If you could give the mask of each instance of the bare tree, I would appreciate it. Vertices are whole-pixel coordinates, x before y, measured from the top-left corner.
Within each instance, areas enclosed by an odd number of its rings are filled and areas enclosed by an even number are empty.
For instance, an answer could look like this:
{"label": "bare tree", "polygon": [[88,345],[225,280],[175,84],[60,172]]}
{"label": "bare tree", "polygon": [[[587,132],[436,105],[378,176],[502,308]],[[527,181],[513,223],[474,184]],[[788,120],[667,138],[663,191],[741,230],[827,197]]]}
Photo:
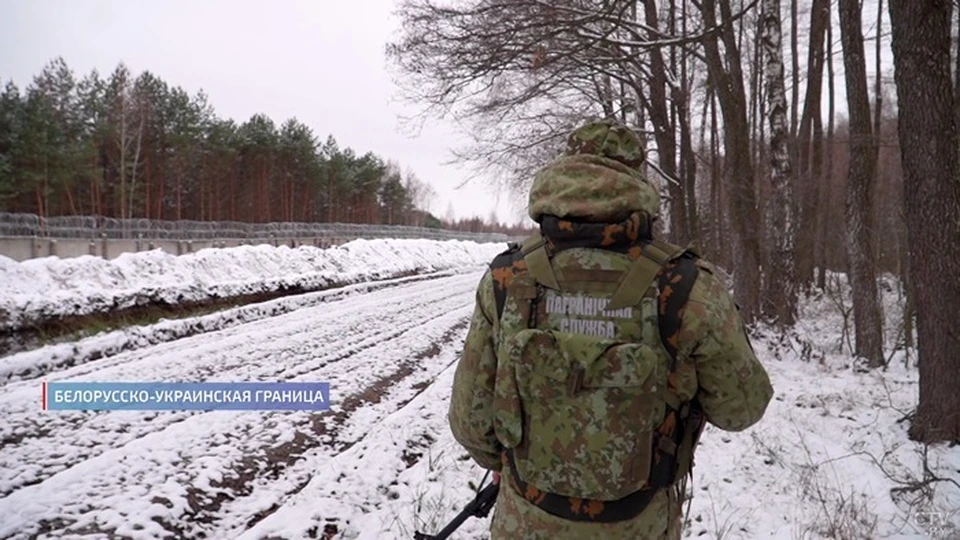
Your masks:
{"label": "bare tree", "polygon": [[[134,145],[134,156],[131,164],[130,177],[129,202],[127,208],[127,215],[132,218],[134,209],[134,198],[136,191],[137,173],[139,169],[140,158],[146,113],[147,103],[142,90],[136,83],[131,91],[133,104],[135,109],[135,116],[131,114],[131,121],[136,124],[135,133],[136,141]],[[127,105],[128,100],[124,100],[124,105]],[[126,125],[122,129],[126,130]]]}
{"label": "bare tree", "polygon": [[[690,241],[700,243],[702,234],[698,209],[697,180],[697,158],[692,141],[691,104],[692,88],[696,77],[693,69],[695,56],[685,49],[680,56],[681,67],[680,84],[675,92],[674,101],[677,110],[680,123],[680,176],[683,181],[684,193],[686,199],[687,225]],[[680,35],[687,35],[689,16],[687,0],[683,0],[680,17],[682,26]]]}
{"label": "bare tree", "polygon": [[[639,109],[648,105],[645,93],[639,91],[650,72],[645,53],[670,37],[652,42],[645,37],[653,30],[631,19],[635,14],[635,2],[618,0],[599,4],[572,0],[549,2],[542,0],[476,0],[459,8],[433,0],[406,0],[400,7],[403,35],[387,47],[387,54],[402,74],[397,80],[407,98],[425,107],[421,119],[430,116],[452,116],[469,129],[473,143],[455,153],[460,160],[507,178],[515,187],[523,187],[539,167],[558,153],[569,130],[587,118],[616,114],[636,117]],[[623,84],[630,96],[613,93],[613,83]]]}
{"label": "bare tree", "polygon": [[[706,0],[702,2],[639,0],[474,0],[454,5],[436,0],[405,0],[400,7],[402,36],[388,47],[388,56],[401,74],[398,80],[405,97],[424,106],[422,119],[431,116],[454,117],[471,135],[471,144],[457,153],[457,158],[511,180],[512,187],[525,188],[535,171],[560,151],[567,132],[587,118],[599,116],[618,117],[642,132],[652,134],[658,156],[650,178],[665,177],[670,180],[661,184],[666,196],[673,239],[683,242],[698,236],[697,195],[697,157],[693,142],[692,100],[714,96],[720,114],[711,137],[711,211],[728,219],[713,220],[716,237],[729,242],[737,300],[747,322],[760,313],[764,235],[757,190],[762,175],[757,174],[741,57],[747,31],[743,16],[754,13],[757,1]],[[692,66],[699,62],[706,66],[705,75],[698,80]],[[785,226],[796,227],[795,211],[783,216]],[[760,118],[765,118],[766,105],[761,103]],[[709,110],[704,106],[704,124]]]}
{"label": "bare tree", "polygon": [[953,2],[956,14],[957,32],[956,47],[954,50],[954,93],[955,113],[957,117],[956,122],[960,127],[960,2]]}
{"label": "bare tree", "polygon": [[434,199],[438,196],[435,188],[430,184],[420,180],[418,176],[409,168],[404,175],[404,186],[414,208],[413,209],[421,212],[414,212],[414,221],[412,225],[423,226],[423,215],[430,212]]}
{"label": "bare tree", "polygon": [[[738,262],[735,275],[735,290],[745,321],[752,322],[759,312],[760,304],[760,221],[754,189],[754,165],[751,154],[750,133],[746,115],[747,108],[739,50],[733,26],[725,24],[719,27],[719,36],[710,33],[703,42],[708,70],[716,89],[723,120],[724,134],[723,138],[725,167],[724,179],[731,191],[727,199],[730,206],[729,215],[734,227],[734,259]],[[708,27],[716,26],[718,6],[721,20],[732,20],[732,11],[729,0],[705,0],[701,3],[704,20]],[[723,46],[723,55],[720,49],[721,42]]]}
{"label": "bare tree", "polygon": [[899,136],[905,177],[904,190],[909,252],[909,268],[916,297],[919,363],[920,369],[919,404],[910,429],[910,436],[923,442],[960,441],[960,341],[956,323],[960,318],[960,172],[960,139],[954,113],[955,107],[950,70],[950,30],[951,2],[947,0],[890,0],[889,5],[899,113]]}
{"label": "bare tree", "polygon": [[[830,177],[834,169],[835,140],[834,136],[835,100],[835,84],[833,57],[833,26],[831,9],[829,1],[825,7],[826,15],[826,59],[828,79],[828,124],[825,144],[826,150],[824,174],[816,179],[821,187],[818,199],[818,206],[823,209],[832,196]],[[822,290],[826,288],[826,269],[827,263],[826,252],[828,228],[821,223],[818,223],[817,240],[814,252],[815,265],[818,269],[817,282],[817,287]]]}
{"label": "bare tree", "polygon": [[796,273],[798,285],[813,283],[814,278],[816,230],[820,225],[817,215],[823,165],[823,133],[821,108],[824,64],[824,40],[829,22],[829,0],[813,0],[811,8],[810,28],[807,61],[807,81],[797,138],[798,152],[795,193],[799,200],[797,235]]}
{"label": "bare tree", "polygon": [[[670,107],[667,101],[668,75],[661,48],[650,49],[649,114],[659,152],[658,163],[666,175],[676,178],[676,131],[670,115]],[[685,242],[689,237],[687,226],[685,200],[683,196],[683,186],[678,182],[669,182],[668,186],[670,197],[670,206],[671,234],[675,241]],[[657,32],[660,26],[656,3],[646,0],[643,4],[646,25]]]}
{"label": "bare tree", "polygon": [[767,225],[772,251],[771,264],[765,276],[765,298],[767,315],[775,315],[777,324],[781,327],[788,327],[796,321],[797,291],[795,281],[795,258],[796,224],[794,206],[790,135],[784,79],[780,6],[780,0],[764,0],[762,6],[762,42],[764,53],[765,84],[769,103],[770,157],[772,188],[772,200],[767,209]]}
{"label": "bare tree", "polygon": [[795,140],[797,135],[799,107],[800,70],[798,49],[799,45],[798,33],[799,27],[798,0],[790,0],[791,45],[791,55],[792,65],[791,76],[792,80],[791,95],[791,105],[790,109],[791,115],[790,128],[791,140]]}
{"label": "bare tree", "polygon": [[858,0],[839,0],[840,24],[850,128],[850,162],[847,185],[846,206],[846,233],[849,274],[854,304],[856,355],[866,359],[869,367],[881,367],[884,362],[882,350],[882,321],[876,279],[871,218],[873,214],[872,190],[875,180],[876,146],[873,141],[867,84],[860,7]]}
{"label": "bare tree", "polygon": [[883,99],[882,84],[882,51],[883,7],[883,0],[877,0],[877,6],[878,8],[876,26],[875,57],[875,98],[874,121],[873,125],[874,139],[877,155],[879,158],[879,151],[881,131]]}
{"label": "bare tree", "polygon": [[132,203],[137,171],[139,167],[140,152],[144,120],[142,109],[138,101],[129,69],[122,63],[114,71],[110,79],[111,115],[116,129],[114,142],[118,155],[117,171],[119,180],[119,206],[121,219],[132,217]]}
{"label": "bare tree", "polygon": [[707,102],[710,118],[709,122],[710,130],[709,144],[710,166],[710,197],[711,205],[713,238],[716,248],[715,258],[719,264],[730,264],[725,232],[726,226],[724,221],[725,213],[725,203],[723,193],[723,185],[720,161],[719,125],[717,111],[715,84],[713,80],[709,78],[708,83]]}

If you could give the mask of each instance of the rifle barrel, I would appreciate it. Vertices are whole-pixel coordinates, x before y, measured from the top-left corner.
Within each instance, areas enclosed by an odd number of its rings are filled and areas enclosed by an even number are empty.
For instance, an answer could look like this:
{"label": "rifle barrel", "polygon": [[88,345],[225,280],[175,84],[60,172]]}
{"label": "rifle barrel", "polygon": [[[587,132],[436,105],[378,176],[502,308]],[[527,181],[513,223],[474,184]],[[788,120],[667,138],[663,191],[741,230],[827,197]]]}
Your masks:
{"label": "rifle barrel", "polygon": [[445,540],[470,517],[485,517],[496,500],[499,490],[499,485],[495,484],[490,484],[479,492],[475,498],[467,504],[461,512],[436,535],[428,535],[418,532],[415,533],[415,540]]}

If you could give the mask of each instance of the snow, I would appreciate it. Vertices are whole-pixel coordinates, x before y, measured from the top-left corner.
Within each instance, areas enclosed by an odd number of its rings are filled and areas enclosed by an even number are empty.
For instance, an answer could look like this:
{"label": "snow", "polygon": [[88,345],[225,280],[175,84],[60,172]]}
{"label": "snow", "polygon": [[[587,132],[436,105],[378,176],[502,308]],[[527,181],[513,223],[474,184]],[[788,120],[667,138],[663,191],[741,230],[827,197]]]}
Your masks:
{"label": "snow", "polygon": [[297,247],[261,245],[221,249],[204,249],[195,253],[178,256],[158,250],[123,254],[112,261],[92,256],[72,258],[45,257],[19,262],[0,255],[0,330],[13,330],[44,319],[75,315],[82,315],[161,302],[174,304],[276,291],[298,286],[309,290],[398,276],[487,263],[495,254],[505,250],[506,244],[452,240],[446,241],[419,239],[362,239],[326,249],[305,246]]}
{"label": "snow", "polygon": [[[221,291],[321,281],[324,271],[353,284],[190,318],[125,329],[0,358],[0,538],[116,535],[121,537],[316,538],[336,530],[336,538],[412,538],[414,530],[437,532],[472,496],[471,486],[484,475],[452,438],[446,419],[454,370],[473,308],[474,290],[487,261],[504,246],[422,241],[371,241],[340,249],[335,256],[310,248],[233,249],[207,252],[197,260],[169,261],[153,252],[110,267],[92,259],[3,266],[2,280],[16,281],[16,296],[3,291],[4,305],[35,313],[52,290],[82,302],[154,291],[201,291],[201,283]],[[692,538],[960,538],[960,463],[960,447],[923,446],[908,440],[906,416],[917,402],[916,354],[894,348],[900,323],[896,280],[882,279],[889,368],[864,374],[841,339],[843,320],[837,301],[850,305],[849,290],[841,276],[832,276],[835,292],[803,298],[797,327],[784,335],[762,326],[752,330],[754,347],[769,372],[777,393],[761,423],[740,433],[725,433],[708,426],[698,451],[685,536]],[[39,410],[40,379],[51,381],[198,380],[221,381],[330,381],[330,412],[56,412]],[[489,518],[467,520],[458,533],[461,538],[486,538]]]}
{"label": "snow", "polygon": [[[365,294],[356,299],[302,309],[251,325],[243,325],[118,354],[105,362],[99,361],[49,374],[48,379],[131,381],[216,380],[226,381],[313,380],[330,381],[334,414],[356,395],[353,414],[338,420],[335,414],[316,425],[308,413],[279,414],[255,412],[125,412],[114,415],[81,412],[45,413],[39,417],[36,405],[37,385],[31,381],[6,384],[0,399],[0,409],[6,421],[0,428],[0,439],[8,441],[0,452],[1,538],[10,533],[32,531],[43,518],[74,520],[71,531],[87,527],[148,526],[161,510],[154,501],[163,500],[161,520],[175,524],[187,508],[200,519],[207,514],[201,501],[222,491],[218,486],[225,478],[253,492],[254,496],[216,505],[218,530],[242,526],[252,513],[269,507],[342,448],[365,435],[384,413],[399,407],[395,401],[409,398],[413,386],[427,383],[455,359],[452,348],[465,329],[479,275],[476,271]],[[320,425],[329,433],[314,444],[316,456],[308,452],[280,478],[245,477],[250,470],[266,469],[275,448]],[[376,383],[407,365],[410,373],[383,388],[384,396],[364,394],[379,391]],[[194,523],[190,537],[203,530],[203,523]],[[191,496],[190,490],[199,490],[205,497]],[[234,505],[243,509],[234,520]],[[431,355],[432,346],[447,343]],[[38,419],[45,433],[38,433]]]}
{"label": "snow", "polygon": [[428,280],[434,280],[471,270],[467,268],[449,270],[407,277],[374,281],[232,308],[203,316],[172,320],[164,320],[151,326],[135,326],[100,334],[74,342],[51,345],[38,349],[10,355],[0,361],[0,380],[18,380],[40,377],[55,368],[80,365],[90,361],[102,360],[93,369],[101,369],[110,362],[103,359],[126,351],[178,340],[195,335],[252,323],[300,309],[339,301],[352,296]]}

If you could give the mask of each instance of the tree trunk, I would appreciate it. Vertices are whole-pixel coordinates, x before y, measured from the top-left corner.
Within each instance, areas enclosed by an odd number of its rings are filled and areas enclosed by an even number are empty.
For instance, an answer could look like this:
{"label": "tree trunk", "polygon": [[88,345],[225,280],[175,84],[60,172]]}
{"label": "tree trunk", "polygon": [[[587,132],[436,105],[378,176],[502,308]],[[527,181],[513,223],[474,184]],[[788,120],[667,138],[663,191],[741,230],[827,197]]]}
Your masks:
{"label": "tree trunk", "polygon": [[97,169],[96,165],[97,159],[95,156],[91,158],[91,166],[89,188],[91,211],[91,215],[98,215],[98,210],[96,190],[97,179],[96,178]]}
{"label": "tree trunk", "polygon": [[232,189],[230,189],[230,221],[237,221],[237,206],[240,188],[238,185],[238,173],[236,165],[232,165],[230,169],[230,182]]}
{"label": "tree trunk", "polygon": [[808,285],[813,283],[817,234],[823,215],[816,215],[818,210],[824,209],[819,204],[823,158],[823,138],[821,112],[824,58],[824,35],[829,23],[829,0],[814,0],[811,9],[810,40],[808,50],[808,64],[807,83],[802,114],[798,131],[798,155],[795,191],[799,199],[797,237],[797,285]]}
{"label": "tree trunk", "polygon": [[65,188],[65,194],[71,214],[75,216],[79,214],[73,198],[70,186],[66,184]]}
{"label": "tree trunk", "polygon": [[[650,49],[649,111],[658,151],[660,168],[672,180],[668,182],[671,238],[674,242],[683,244],[689,241],[689,236],[685,221],[686,212],[682,186],[677,182],[676,153],[676,133],[673,124],[670,120],[670,111],[667,101],[667,89],[668,83],[664,59],[660,48],[655,47]],[[656,2],[646,1],[644,4],[646,25],[654,29],[659,29],[659,23]]]}
{"label": "tree trunk", "polygon": [[[758,73],[758,137],[755,142],[757,149],[754,161],[755,166],[754,183],[753,187],[759,214],[758,221],[758,226],[763,227],[759,232],[761,236],[758,253],[760,269],[762,269],[761,278],[767,278],[770,265],[771,247],[769,239],[762,235],[768,234],[769,228],[759,221],[764,219],[769,211],[770,190],[767,180],[770,174],[768,145],[766,143],[768,114],[766,84],[763,67],[762,16],[758,16],[756,23],[755,50],[753,71]],[[765,286],[761,281],[760,290],[765,292]],[[761,305],[760,310],[766,309]]]}
{"label": "tree trunk", "polygon": [[[739,51],[736,47],[733,25],[727,24],[721,27],[721,38],[724,42],[725,62],[721,56],[716,36],[712,35],[704,40],[708,68],[717,90],[724,127],[724,143],[725,179],[731,190],[727,199],[730,205],[730,220],[734,225],[734,259],[737,263],[735,274],[735,295],[741,307],[741,314],[747,323],[753,322],[759,311],[760,258],[759,219],[754,188],[754,169],[751,157],[749,125],[746,116],[746,105]],[[717,23],[716,8],[719,4],[722,20],[728,21],[732,19],[729,0],[703,0],[702,7],[706,24],[711,27]]]}
{"label": "tree trunk", "polygon": [[[681,173],[684,183],[686,222],[690,242],[702,245],[702,233],[698,208],[696,188],[697,180],[697,159],[692,140],[693,136],[691,122],[691,97],[694,75],[688,72],[689,55],[685,48],[680,55],[680,80],[679,91],[674,97],[678,111],[681,149]],[[684,0],[681,7],[681,35],[686,35],[688,15],[687,10],[687,1]]]}
{"label": "tree trunk", "polygon": [[799,70],[800,72],[798,45],[798,0],[790,0],[790,6],[791,28],[791,48],[792,70],[791,109],[791,115],[790,132],[792,140],[796,140],[798,125],[799,101],[799,89],[800,85]]}
{"label": "tree trunk", "polygon": [[151,184],[151,169],[150,154],[148,153],[145,157],[144,172],[144,191],[145,195],[144,208],[144,219],[151,219],[150,208],[151,200],[150,196]]}
{"label": "tree trunk", "polygon": [[[154,213],[155,219],[164,219],[164,208],[165,190],[167,183],[167,179],[162,177],[158,184],[158,192],[156,200],[156,210]],[[169,167],[165,166],[162,170],[169,173]]]}
{"label": "tree trunk", "polygon": [[960,441],[960,341],[957,323],[960,318],[960,175],[958,127],[954,119],[954,104],[950,73],[950,24],[951,4],[950,0],[891,0],[889,6],[892,28],[892,44],[899,109],[899,135],[904,173],[905,212],[908,229],[909,269],[916,297],[919,367],[919,403],[910,431],[910,437],[925,442]]}
{"label": "tree trunk", "polygon": [[881,130],[883,96],[882,95],[882,28],[883,0],[878,0],[877,26],[875,48],[875,104],[873,129],[877,155],[879,156],[879,150]]}
{"label": "tree trunk", "polygon": [[175,197],[176,203],[175,219],[178,221],[182,219],[182,194],[183,190],[182,185],[182,179],[183,175],[182,170],[179,166],[177,169],[175,190],[176,192]]}
{"label": "tree trunk", "polygon": [[202,168],[202,172],[199,177],[201,179],[198,186],[199,204],[198,210],[199,212],[199,217],[193,219],[198,219],[201,221],[210,221],[213,219],[209,215],[206,203],[209,197],[207,191],[209,189],[206,180],[208,173],[205,162]]}
{"label": "tree trunk", "polygon": [[42,189],[39,185],[35,188],[35,192],[38,212],[37,213],[40,218],[45,218],[45,213],[43,201]]}
{"label": "tree trunk", "polygon": [[144,126],[144,117],[141,112],[140,122],[137,133],[133,161],[131,168],[131,177],[129,193],[129,202],[127,206],[129,215],[128,217],[133,218],[134,206],[134,198],[136,186],[136,178],[139,165],[139,161],[141,149],[142,138]]}
{"label": "tree trunk", "polygon": [[127,138],[127,131],[126,98],[121,95],[120,134],[119,145],[120,159],[119,170],[120,180],[119,184],[120,194],[120,219],[128,217],[125,208],[125,181],[126,155],[128,143]]}
{"label": "tree trunk", "polygon": [[958,126],[960,126],[960,3],[954,7],[956,7],[957,37],[954,62],[954,108],[956,117],[955,121]]}
{"label": "tree trunk", "polygon": [[333,200],[333,172],[329,168],[327,171],[327,185],[326,208],[326,222],[329,223],[333,222],[333,207],[334,209]]}
{"label": "tree trunk", "polygon": [[[883,184],[883,156],[880,154],[883,98],[882,93],[882,40],[883,18],[883,0],[877,0],[878,9],[876,23],[875,60],[874,105],[873,128],[874,154],[876,161],[875,169],[877,173],[877,179],[875,185],[879,186]],[[875,265],[882,270],[882,254],[883,242],[874,242],[875,250],[872,255]],[[877,215],[871,217],[873,224],[881,224],[885,222]],[[884,229],[883,234],[887,235],[893,232]]]}
{"label": "tree trunk", "polygon": [[720,161],[719,140],[717,135],[719,128],[716,100],[715,84],[711,79],[709,97],[711,130],[710,131],[710,155],[711,177],[712,205],[714,217],[714,228],[717,245],[717,262],[722,265],[727,265],[731,263],[727,249],[726,239],[728,238],[724,218],[725,201],[723,195],[723,185]]}
{"label": "tree trunk", "polygon": [[760,52],[759,40],[760,32],[757,30],[752,53],[754,69],[751,70],[749,86],[750,100],[750,114],[749,112],[751,140],[752,145],[751,150],[751,155],[756,163],[760,163],[760,149],[762,145],[762,139],[760,135],[761,126],[764,120],[760,111],[760,107],[759,102],[762,96],[761,87],[760,68],[761,60],[759,56]]}
{"label": "tree trunk", "polygon": [[[828,1],[826,8],[826,59],[828,78],[828,124],[826,140],[826,163],[823,176],[817,179],[821,184],[820,195],[817,205],[826,212],[827,203],[832,197],[832,184],[835,142],[834,138],[835,92],[833,60],[833,38],[831,8]],[[826,253],[827,234],[828,229],[821,218],[819,225],[816,247],[814,253],[818,270],[817,281],[817,287],[823,291],[826,286],[827,258]]]}
{"label": "tree trunk", "polygon": [[906,353],[906,358],[910,358],[910,351],[915,345],[913,340],[914,332],[915,305],[913,300],[915,297],[913,283],[910,274],[910,268],[906,221],[901,207],[898,222],[899,226],[897,231],[898,249],[898,270],[904,299],[903,304],[902,323],[904,339],[903,343]]}
{"label": "tree trunk", "polygon": [[850,128],[850,154],[845,213],[849,279],[852,287],[856,343],[855,354],[866,360],[869,367],[879,367],[883,365],[881,312],[877,290],[871,220],[873,213],[872,191],[875,181],[876,147],[873,142],[861,24],[861,13],[858,0],[839,0],[840,23]]}
{"label": "tree trunk", "polygon": [[795,280],[795,244],[796,236],[790,142],[790,127],[788,123],[784,76],[780,6],[779,0],[763,0],[762,21],[765,81],[769,103],[771,182],[772,186],[771,202],[768,206],[767,226],[772,252],[770,265],[765,277],[765,315],[776,317],[776,324],[781,328],[789,327],[796,321],[797,291]]}
{"label": "tree trunk", "polygon": [[677,106],[680,131],[681,155],[681,177],[683,181],[684,208],[685,212],[684,221],[687,232],[686,243],[692,242],[697,244],[701,242],[700,224],[697,206],[696,187],[697,169],[696,156],[693,148],[690,121],[690,110],[686,90],[683,91]]}

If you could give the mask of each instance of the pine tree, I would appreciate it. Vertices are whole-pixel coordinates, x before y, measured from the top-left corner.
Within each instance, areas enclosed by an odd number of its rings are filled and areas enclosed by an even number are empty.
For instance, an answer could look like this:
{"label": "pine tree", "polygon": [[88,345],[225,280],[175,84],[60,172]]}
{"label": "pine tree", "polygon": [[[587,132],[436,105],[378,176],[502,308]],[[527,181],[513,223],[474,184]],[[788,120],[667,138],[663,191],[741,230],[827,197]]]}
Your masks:
{"label": "pine tree", "polygon": [[12,201],[17,192],[14,174],[15,170],[14,161],[19,150],[20,140],[22,133],[23,115],[19,90],[10,80],[3,88],[0,98],[0,210],[10,210]]}

